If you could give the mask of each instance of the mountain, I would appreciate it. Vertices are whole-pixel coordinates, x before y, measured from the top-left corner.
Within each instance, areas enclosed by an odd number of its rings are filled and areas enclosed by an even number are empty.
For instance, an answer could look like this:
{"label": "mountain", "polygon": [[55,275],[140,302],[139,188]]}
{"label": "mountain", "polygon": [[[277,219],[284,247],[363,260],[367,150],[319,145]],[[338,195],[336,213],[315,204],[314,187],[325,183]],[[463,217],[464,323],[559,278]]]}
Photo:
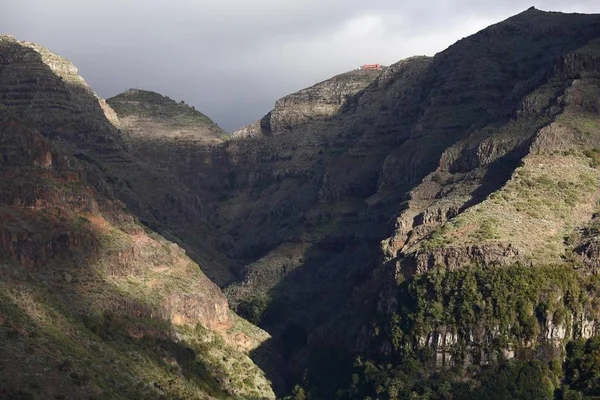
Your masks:
{"label": "mountain", "polygon": [[178,140],[186,140],[203,143],[214,144],[222,142],[222,136],[227,134],[208,117],[182,101],[178,102],[154,92],[144,90],[130,89],[106,101],[117,114],[122,126],[133,129],[132,135],[143,135],[147,139],[171,138]]}
{"label": "mountain", "polygon": [[0,40],[0,272],[0,334],[4,345],[0,349],[0,397],[13,399],[58,398],[80,399],[97,398],[274,398],[270,384],[248,356],[253,347],[268,339],[268,335],[232,313],[221,290],[209,280],[180,247],[143,225],[115,195],[118,183],[113,180],[109,169],[118,163],[143,165],[128,153],[115,125],[120,125],[116,115],[104,101],[95,95],[68,61],[37,45],[2,36]]}
{"label": "mountain", "polygon": [[133,153],[139,158],[146,161],[152,161],[157,150],[174,142],[181,146],[183,142],[190,142],[195,144],[214,145],[221,143],[230,136],[224,131],[207,116],[182,102],[178,102],[154,92],[135,89],[130,89],[125,92],[107,100],[107,102],[118,115],[121,129],[127,134],[123,138],[130,146]]}
{"label": "mountain", "polygon": [[[205,219],[212,215],[212,211],[203,209],[205,201],[189,190],[179,177],[149,163],[135,153],[135,134],[131,134],[127,127],[128,118],[121,122],[114,111],[103,99],[99,99],[78,74],[76,67],[63,58],[36,44],[20,42],[5,36],[2,42],[4,57],[2,75],[0,79],[0,97],[5,107],[24,119],[32,121],[41,134],[51,140],[62,151],[100,170],[107,184],[97,183],[102,192],[118,197],[145,224],[172,240],[178,240],[174,235],[193,238],[181,244],[196,261],[201,263],[208,276],[217,281],[228,281],[233,279],[227,263],[220,260],[220,255],[204,245],[206,237],[211,235],[205,229]],[[159,142],[166,146],[176,139],[169,139]],[[193,112],[194,118],[206,121]],[[173,116],[167,121],[175,121],[177,117]],[[120,128],[124,130],[129,136],[123,135]]]}
{"label": "mountain", "polygon": [[[59,80],[26,50],[31,46],[8,41],[0,70],[0,100],[9,111],[28,121],[60,152],[86,168],[85,181],[104,198],[122,202],[143,225],[178,243],[223,290],[235,311],[268,332],[271,338],[246,324],[243,332],[252,344],[248,354],[273,383],[275,390],[297,399],[413,398],[466,399],[499,398],[580,398],[600,395],[595,373],[599,337],[598,218],[600,147],[600,16],[543,12],[533,8],[463,39],[433,57],[412,57],[375,72],[343,74],[281,99],[261,121],[237,131],[223,144],[173,137],[169,121],[161,120],[163,105],[149,117],[146,97],[175,105],[160,95],[127,91],[114,103],[118,116],[90,91],[64,82],[80,82],[66,63]],[[143,126],[148,119],[155,121],[148,133]],[[35,160],[43,169],[48,157]],[[56,69],[60,62],[45,63]]]}
{"label": "mountain", "polygon": [[[550,374],[545,363],[563,356],[566,342],[596,335],[595,286],[592,281],[598,173],[594,166],[598,146],[597,99],[599,16],[553,13],[531,9],[464,39],[434,57],[413,57],[388,67],[329,114],[312,111],[329,102],[330,96],[312,87],[279,101],[271,113],[252,127],[234,133],[232,140],[211,150],[189,146],[168,159],[166,170],[175,171],[193,191],[212,192],[211,206],[214,246],[231,260],[237,280],[225,290],[235,309],[270,332],[282,358],[271,373],[283,372],[289,382],[300,382],[313,398],[374,396],[383,387],[390,394],[401,385],[403,397],[434,384],[424,378],[442,368],[453,367],[462,372],[441,382],[457,390],[466,379],[471,384],[465,397],[476,396],[485,377],[467,375],[467,366],[502,365],[504,359],[520,360],[509,373],[532,368],[554,383],[563,376]],[[411,374],[401,368],[412,364]]]}

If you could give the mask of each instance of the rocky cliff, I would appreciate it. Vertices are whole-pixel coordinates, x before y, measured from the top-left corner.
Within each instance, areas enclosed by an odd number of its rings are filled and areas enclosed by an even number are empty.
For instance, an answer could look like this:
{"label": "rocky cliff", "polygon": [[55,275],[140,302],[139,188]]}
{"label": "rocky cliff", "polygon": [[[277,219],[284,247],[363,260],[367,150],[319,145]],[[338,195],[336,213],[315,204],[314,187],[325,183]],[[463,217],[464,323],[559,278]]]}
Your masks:
{"label": "rocky cliff", "polygon": [[[3,36],[0,45],[3,55],[0,76],[0,100],[6,108],[20,117],[32,121],[41,134],[51,140],[62,151],[99,170],[104,181],[91,182],[106,196],[115,196],[124,202],[132,212],[146,224],[160,231],[172,240],[178,240],[171,232],[196,238],[185,243],[185,247],[196,260],[202,262],[206,272],[211,279],[226,281],[231,279],[229,267],[212,248],[204,246],[204,238],[210,234],[204,228],[204,215],[211,215],[210,207],[186,186],[177,176],[134,154],[132,145],[119,130],[121,123],[110,106],[96,95],[77,73],[77,69],[68,61],[35,44],[18,41],[10,37]],[[189,112],[195,120],[201,120],[200,126],[218,130],[195,111],[183,105],[173,106],[171,101],[161,98],[170,108],[167,120],[172,122]],[[174,139],[160,140],[167,147]],[[129,132],[126,121],[122,130]],[[130,139],[136,139],[135,134]]]}
{"label": "rocky cliff", "polygon": [[354,70],[334,77],[310,87],[284,97],[277,101],[273,110],[266,115],[260,120],[254,123],[236,130],[232,135],[233,138],[245,138],[258,137],[266,135],[276,135],[291,131],[312,121],[328,119],[336,115],[348,99],[367,87],[381,72],[380,70]]}
{"label": "rocky cliff", "polygon": [[39,46],[0,36],[0,264],[2,279],[0,283],[0,336],[5,344],[0,351],[0,398],[153,398],[168,397],[209,398],[274,398],[270,384],[248,356],[248,352],[269,336],[232,314],[221,290],[209,280],[180,247],[144,226],[115,194],[123,194],[110,170],[117,164],[148,171],[153,171],[129,154],[117,128],[120,124],[112,109],[94,94],[71,63]]}

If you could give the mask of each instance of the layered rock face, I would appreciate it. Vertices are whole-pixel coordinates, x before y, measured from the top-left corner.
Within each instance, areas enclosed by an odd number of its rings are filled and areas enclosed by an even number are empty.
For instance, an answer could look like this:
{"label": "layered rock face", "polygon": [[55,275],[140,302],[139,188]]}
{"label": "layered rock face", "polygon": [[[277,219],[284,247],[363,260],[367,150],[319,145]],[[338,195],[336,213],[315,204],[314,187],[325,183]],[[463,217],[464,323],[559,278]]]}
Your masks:
{"label": "layered rock face", "polygon": [[[169,276],[160,276],[167,272],[167,265],[180,265],[182,277],[189,274],[190,286],[188,291],[169,294],[169,290],[154,288],[166,298],[158,301],[160,305],[154,313],[165,316],[170,320],[178,319],[192,326],[199,323],[208,329],[217,329],[230,325],[227,301],[216,285],[208,280],[177,245],[171,244],[167,251],[160,246],[167,245],[164,239],[151,238],[135,221],[134,217],[126,212],[119,201],[102,198],[86,183],[85,178],[89,172],[75,159],[61,154],[30,125],[24,125],[15,117],[3,115],[0,141],[3,145],[1,186],[2,190],[2,251],[23,267],[35,271],[51,268],[56,262],[59,270],[72,268],[72,263],[102,263],[114,279],[128,279],[147,272],[139,269],[146,263],[158,265],[161,258],[166,266],[161,272],[157,267],[157,279],[168,286]],[[177,307],[178,299],[188,299],[196,307]],[[121,240],[113,250],[103,242],[112,240]],[[88,313],[99,311],[90,309]]]}
{"label": "layered rock face", "polygon": [[[502,126],[489,126],[477,129],[445,150],[440,157],[438,166],[410,191],[408,201],[396,221],[392,237],[382,242],[389,280],[414,280],[396,285],[388,292],[384,289],[378,303],[380,315],[422,318],[410,328],[418,333],[416,340],[403,342],[393,332],[400,326],[389,320],[385,325],[387,341],[379,342],[377,351],[392,354],[404,351],[408,348],[433,350],[433,364],[438,367],[462,365],[486,365],[508,359],[527,357],[527,353],[535,352],[537,358],[545,361],[564,356],[564,342],[593,336],[599,333],[595,303],[599,288],[586,280],[594,267],[594,230],[597,207],[599,176],[594,159],[600,132],[594,122],[598,117],[598,21],[582,23],[583,32],[591,32],[587,43],[580,42],[548,64],[539,81],[514,107],[512,117]],[[443,294],[424,282],[428,279],[434,280],[440,270],[451,271],[448,276],[462,276],[460,270],[506,270],[515,282],[520,282],[520,268],[533,270],[531,281],[543,282],[545,289],[540,291],[524,284],[511,290],[512,297],[528,293],[529,299],[509,306],[508,311],[491,313],[490,307],[501,307],[504,287],[498,286],[491,276],[478,276],[480,286],[473,285],[475,296],[468,305],[475,310],[473,321],[467,316],[453,320],[448,315],[462,315],[453,293],[464,293],[465,285],[443,281]],[[511,22],[534,21],[541,15],[533,9],[524,14],[528,19],[514,18],[489,29],[489,33],[516,28]],[[428,304],[419,302],[414,311],[406,311],[402,303],[407,301],[405,290],[414,290],[411,295],[419,299],[427,298]],[[564,263],[571,276],[546,278],[556,272],[551,266]],[[588,292],[574,301],[567,299],[581,289]],[[559,287],[575,277],[580,280],[573,286]],[[362,334],[373,337],[383,335],[367,329]],[[525,310],[522,315],[507,317],[515,309]],[[546,14],[544,19],[560,18],[557,14]],[[430,290],[430,297],[418,290]],[[438,315],[432,304],[444,313]]]}
{"label": "layered rock face", "polygon": [[[20,42],[9,36],[0,36],[3,56],[2,62],[3,70],[0,79],[1,90],[0,97],[4,106],[19,115],[25,115],[35,123],[45,127],[45,132],[56,131],[58,125],[64,128],[54,133],[55,137],[77,143],[85,140],[94,143],[118,143],[117,125],[117,117],[113,110],[107,106],[105,101],[97,96],[79,75],[76,67],[67,60],[34,43]],[[90,136],[85,134],[86,129],[94,131]],[[33,92],[26,89],[36,88]]]}
{"label": "layered rock face", "polygon": [[377,70],[356,70],[341,74],[313,86],[284,97],[276,102],[274,109],[260,120],[237,130],[232,134],[232,138],[247,138],[281,134],[287,132],[316,120],[326,120],[334,117],[348,100],[364,89],[377,78],[381,71]]}
{"label": "layered rock face", "polygon": [[[0,398],[65,398],[149,398],[190,396],[194,398],[222,397],[227,398],[274,397],[269,383],[246,354],[269,336],[256,328],[251,329],[229,310],[228,303],[220,289],[204,275],[183,249],[142,225],[121,200],[132,201],[136,188],[121,188],[119,171],[142,171],[150,179],[157,176],[150,167],[131,156],[116,126],[120,126],[117,116],[106,103],[95,95],[68,61],[34,44],[21,42],[9,37],[0,37],[0,270],[0,335],[5,344],[0,351]],[[232,370],[234,364],[245,369],[243,377]]]}
{"label": "layered rock face", "polygon": [[[34,126],[59,149],[67,154],[75,157],[97,171],[103,179],[89,177],[91,183],[104,195],[121,199],[137,217],[147,224],[167,235],[174,231],[182,237],[187,233],[198,239],[185,246],[193,254],[199,254],[207,274],[213,279],[231,280],[231,274],[226,262],[222,262],[211,247],[205,248],[203,239],[208,234],[204,229],[204,215],[211,215],[210,208],[205,211],[203,201],[180,181],[179,177],[133,154],[131,144],[125,140],[119,129],[121,125],[111,107],[103,100],[98,98],[89,86],[77,74],[77,69],[68,61],[35,44],[20,42],[10,37],[3,36],[0,42],[0,49],[5,56],[0,61],[2,68],[0,75],[0,100],[7,109],[18,116],[33,122]],[[192,119],[200,119],[211,135],[220,130],[205,120],[203,116],[183,105],[173,106],[172,102],[161,97],[156,103],[161,110],[167,108],[163,103],[169,105],[171,113],[164,126],[170,126],[189,113]],[[128,132],[128,124],[124,123],[123,129]]]}

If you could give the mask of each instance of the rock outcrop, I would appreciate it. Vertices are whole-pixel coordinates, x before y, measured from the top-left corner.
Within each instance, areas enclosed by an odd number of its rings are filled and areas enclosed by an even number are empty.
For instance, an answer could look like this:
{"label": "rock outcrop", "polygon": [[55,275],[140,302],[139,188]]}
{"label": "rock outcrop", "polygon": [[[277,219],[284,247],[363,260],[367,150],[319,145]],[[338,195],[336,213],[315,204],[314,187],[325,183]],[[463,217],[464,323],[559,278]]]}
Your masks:
{"label": "rock outcrop", "polygon": [[157,146],[161,141],[172,140],[179,142],[191,142],[198,144],[215,145],[223,142],[229,135],[205,115],[182,102],[178,102],[154,92],[136,89],[129,89],[123,93],[111,98],[106,101],[118,115],[122,129],[130,136],[128,140],[132,145],[146,143]]}
{"label": "rock outcrop", "polygon": [[333,118],[342,108],[347,101],[372,83],[380,74],[381,70],[355,70],[338,75],[315,85],[284,97],[277,101],[273,110],[257,122],[241,128],[233,132],[232,138],[250,138],[273,135],[277,135],[285,133],[316,120],[324,120]]}

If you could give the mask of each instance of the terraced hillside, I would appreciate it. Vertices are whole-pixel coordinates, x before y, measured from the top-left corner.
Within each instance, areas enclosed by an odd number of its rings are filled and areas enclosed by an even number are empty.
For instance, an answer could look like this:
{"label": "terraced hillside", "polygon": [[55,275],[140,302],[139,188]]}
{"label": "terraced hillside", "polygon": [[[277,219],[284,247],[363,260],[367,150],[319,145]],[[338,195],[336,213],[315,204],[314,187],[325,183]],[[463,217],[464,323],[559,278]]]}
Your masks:
{"label": "terraced hillside", "polygon": [[[0,397],[20,399],[67,398],[71,399],[192,398],[274,398],[269,382],[248,356],[250,351],[268,338],[267,334],[232,313],[222,292],[179,247],[140,223],[123,202],[114,197],[106,167],[80,151],[84,147],[97,156],[103,150],[116,149],[112,155],[133,164],[121,148],[114,114],[79,78],[69,75],[62,79],[56,74],[77,72],[70,64],[39,47],[2,37],[0,51],[6,63],[1,70],[0,143],[0,335]],[[22,90],[29,81],[31,91]]]}

